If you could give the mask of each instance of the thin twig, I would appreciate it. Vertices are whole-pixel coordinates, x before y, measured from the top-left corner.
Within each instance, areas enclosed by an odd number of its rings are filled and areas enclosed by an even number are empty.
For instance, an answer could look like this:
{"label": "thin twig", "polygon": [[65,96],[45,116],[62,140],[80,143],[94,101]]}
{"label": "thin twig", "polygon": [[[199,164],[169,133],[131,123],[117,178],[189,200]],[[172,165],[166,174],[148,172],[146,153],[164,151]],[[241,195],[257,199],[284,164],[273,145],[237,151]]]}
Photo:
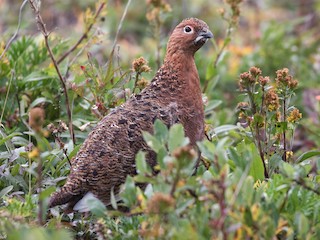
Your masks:
{"label": "thin twig", "polygon": [[70,135],[74,145],[76,144],[76,143],[73,126],[72,121],[72,113],[70,108],[69,99],[67,88],[64,78],[63,78],[59,68],[56,60],[49,44],[48,38],[49,38],[50,33],[47,31],[46,26],[40,14],[39,8],[35,5],[34,0],[29,0],[32,9],[35,13],[36,17],[36,21],[38,28],[41,32],[43,35],[45,40],[45,44],[51,59],[59,78],[61,84],[63,88],[65,97],[67,113],[68,117],[68,122]]}
{"label": "thin twig", "polygon": [[256,124],[256,139],[258,146],[259,153],[261,160],[263,164],[264,170],[264,176],[266,180],[267,178],[268,180],[269,176],[266,165],[263,151],[262,147],[261,142],[260,130],[258,124]]}
{"label": "thin twig", "polygon": [[5,54],[16,37],[17,36],[20,29],[21,21],[22,11],[28,0],[24,0],[20,7],[18,21],[18,25],[16,31],[12,37],[10,39],[6,45],[6,46],[2,53],[0,57],[0,61]]}
{"label": "thin twig", "polygon": [[11,85],[13,79],[15,74],[14,70],[11,70],[11,78],[10,78],[7,90],[5,99],[4,103],[2,107],[3,107],[0,118],[0,124],[2,123],[3,115],[4,117],[4,112],[6,107],[7,101],[9,96],[8,96],[10,91]]}
{"label": "thin twig", "polygon": [[123,74],[121,70],[120,59],[120,46],[117,47],[117,51],[116,58],[118,67],[120,76],[124,75]]}
{"label": "thin twig", "polygon": [[105,2],[103,2],[99,7],[95,15],[94,16],[92,23],[88,26],[83,34],[75,44],[57,60],[57,64],[59,64],[80,45],[83,40],[87,38],[90,31],[96,21],[97,18],[100,14],[105,5]]}
{"label": "thin twig", "polygon": [[[284,152],[283,159],[286,163],[287,159],[286,154],[286,127],[284,127],[283,130],[283,144]],[[286,95],[285,95],[283,99],[283,122],[287,121],[286,120]]]}
{"label": "thin twig", "polygon": [[133,88],[132,92],[134,95],[135,89],[136,89],[140,74],[139,72],[136,72],[135,80],[134,84],[134,88]]}
{"label": "thin twig", "polygon": [[227,240],[228,238],[228,231],[226,231],[226,224],[225,219],[227,218],[229,210],[228,205],[225,199],[226,197],[226,180],[225,182],[226,177],[226,173],[224,171],[221,175],[220,173],[220,178],[216,180],[211,180],[211,185],[216,186],[217,190],[213,188],[210,192],[213,196],[215,200],[219,205],[220,209],[220,215],[217,219],[213,219],[211,220],[211,224],[215,229],[219,229],[222,233],[222,239]]}
{"label": "thin twig", "polygon": [[[122,25],[127,14],[128,9],[131,2],[131,0],[128,0],[127,4],[126,5],[125,9],[123,13],[119,24],[117,30],[114,40],[112,47],[112,49],[110,55],[111,56],[113,56],[115,49],[118,39],[119,34],[122,27]],[[107,63],[105,65],[109,64],[108,63],[111,59],[112,58],[109,58]]]}

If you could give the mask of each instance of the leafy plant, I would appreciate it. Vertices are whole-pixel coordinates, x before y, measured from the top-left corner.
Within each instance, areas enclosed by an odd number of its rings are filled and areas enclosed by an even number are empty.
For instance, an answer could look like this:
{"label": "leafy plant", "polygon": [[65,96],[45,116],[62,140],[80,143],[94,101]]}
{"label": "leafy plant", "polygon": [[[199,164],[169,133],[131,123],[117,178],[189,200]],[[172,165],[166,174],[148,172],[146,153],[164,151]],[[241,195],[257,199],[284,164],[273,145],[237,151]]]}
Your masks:
{"label": "leafy plant", "polygon": [[[316,239],[319,235],[319,220],[317,215],[319,210],[319,199],[318,184],[316,180],[307,176],[309,165],[300,164],[295,166],[281,161],[279,173],[273,175],[269,181],[255,180],[251,173],[257,171],[250,163],[252,157],[244,158],[245,154],[249,156],[252,151],[256,151],[254,144],[244,144],[234,151],[227,138],[214,142],[204,141],[198,144],[206,161],[206,167],[202,164],[195,174],[193,167],[197,160],[197,155],[194,149],[187,147],[188,139],[184,137],[184,132],[181,125],[174,125],[169,131],[161,121],[155,121],[154,134],[145,133],[144,137],[149,146],[158,154],[158,164],[155,168],[160,172],[154,177],[146,161],[143,153],[138,153],[136,161],[138,175],[134,177],[128,177],[122,191],[122,202],[113,201],[112,205],[114,209],[126,206],[130,210],[125,213],[114,210],[105,210],[103,204],[93,204],[99,208],[91,211],[98,218],[97,223],[105,238],[120,239],[126,238],[137,239],[141,237],[148,239],[165,239],[169,237],[180,239],[209,238],[220,238],[225,239],[258,237],[265,238],[293,239],[295,237],[307,237]],[[315,207],[316,212],[310,210],[311,205]],[[303,184],[297,183],[297,179],[302,180]],[[116,217],[117,221],[111,218]]]}
{"label": "leafy plant", "polygon": [[[149,1],[145,3],[130,1],[125,5],[118,1],[99,1],[92,9],[82,10],[83,5],[89,6],[91,1],[72,3],[83,29],[78,39],[72,36],[68,40],[51,29],[41,35],[16,34],[7,42],[1,40],[0,82],[0,238],[15,239],[169,239],[320,239],[319,210],[319,125],[317,117],[307,120],[307,112],[302,99],[303,87],[313,86],[318,79],[317,52],[320,43],[314,35],[317,29],[300,30],[302,21],[276,22],[260,19],[265,24],[260,28],[250,29],[250,11],[258,9],[239,0],[227,0],[228,11],[223,4],[210,2],[210,6],[201,7],[202,0],[187,4],[183,2]],[[51,193],[63,184],[69,172],[69,161],[75,156],[83,141],[96,122],[113,108],[124,102],[129,96],[142,90],[149,82],[143,75],[161,63],[161,51],[172,23],[186,15],[201,15],[215,32],[214,53],[211,47],[196,56],[204,96],[207,140],[198,143],[201,154],[189,147],[182,125],[174,125],[169,129],[160,121],[155,122],[153,134],[144,133],[144,139],[152,150],[157,153],[156,176],[147,163],[143,152],[139,152],[136,158],[137,176],[128,177],[122,189],[121,202],[111,192],[111,206],[105,206],[91,194],[85,196],[75,213],[65,214],[61,208],[46,209],[47,200]],[[303,126],[311,142],[300,140],[307,146],[298,152],[292,149],[299,123]],[[262,66],[263,72],[254,66],[240,76],[240,97],[232,91],[236,89],[235,74],[254,65]],[[288,66],[300,80],[298,90],[296,82],[287,69],[275,70]],[[319,101],[317,94],[314,99],[314,112],[319,113]],[[68,132],[71,124],[74,129],[76,145]],[[36,15],[44,16],[51,9],[42,8]],[[239,117],[235,122],[234,101],[240,102],[236,110]],[[71,5],[67,3],[57,3],[58,9]],[[141,13],[141,4],[145,4],[148,13]],[[120,21],[116,12],[124,6]],[[11,30],[10,26],[2,36],[6,39]],[[7,24],[7,14],[2,14],[1,19]],[[143,51],[135,45],[135,40],[147,51]],[[248,34],[252,35],[254,44],[248,40]],[[237,47],[239,43],[250,44],[245,47]],[[235,34],[235,29],[240,29],[240,36]],[[66,25],[60,28],[69,33]],[[147,35],[149,27],[153,37]],[[72,114],[68,116],[68,105]],[[261,33],[256,40],[256,32]],[[118,28],[113,27],[119,21]],[[66,102],[66,93],[70,101]]]}

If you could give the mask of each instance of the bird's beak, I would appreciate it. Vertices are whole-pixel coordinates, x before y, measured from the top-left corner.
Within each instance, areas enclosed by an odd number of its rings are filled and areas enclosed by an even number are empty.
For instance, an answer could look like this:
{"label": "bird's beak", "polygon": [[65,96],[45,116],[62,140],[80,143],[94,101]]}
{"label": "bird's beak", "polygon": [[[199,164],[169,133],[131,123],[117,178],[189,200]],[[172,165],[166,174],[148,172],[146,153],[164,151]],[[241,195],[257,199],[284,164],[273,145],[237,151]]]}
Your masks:
{"label": "bird's beak", "polygon": [[200,40],[205,39],[206,42],[209,38],[213,38],[213,36],[212,32],[208,29],[203,29],[205,30],[200,31],[196,39],[195,40],[196,45]]}

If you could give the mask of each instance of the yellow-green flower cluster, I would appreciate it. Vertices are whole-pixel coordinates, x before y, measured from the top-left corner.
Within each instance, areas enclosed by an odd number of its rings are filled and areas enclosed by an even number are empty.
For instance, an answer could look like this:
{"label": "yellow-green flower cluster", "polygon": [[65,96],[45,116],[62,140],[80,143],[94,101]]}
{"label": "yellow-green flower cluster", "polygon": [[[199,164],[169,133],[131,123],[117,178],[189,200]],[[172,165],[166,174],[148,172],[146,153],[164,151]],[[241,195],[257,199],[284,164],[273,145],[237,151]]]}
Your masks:
{"label": "yellow-green flower cluster", "polygon": [[295,108],[290,112],[290,113],[287,118],[287,121],[293,123],[294,123],[298,121],[302,118],[302,113],[300,113],[299,109]]}

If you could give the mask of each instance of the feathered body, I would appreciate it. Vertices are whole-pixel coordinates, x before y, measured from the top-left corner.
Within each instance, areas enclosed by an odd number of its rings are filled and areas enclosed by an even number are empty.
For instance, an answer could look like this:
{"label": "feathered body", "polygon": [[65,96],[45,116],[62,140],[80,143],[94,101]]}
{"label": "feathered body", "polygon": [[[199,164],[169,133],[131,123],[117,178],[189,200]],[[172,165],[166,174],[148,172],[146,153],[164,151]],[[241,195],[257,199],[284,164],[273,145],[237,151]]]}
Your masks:
{"label": "feathered body", "polygon": [[151,83],[140,93],[130,98],[126,103],[119,107],[103,118],[89,135],[77,155],[72,161],[71,171],[66,183],[59,192],[54,193],[49,202],[49,207],[68,203],[69,210],[88,192],[92,193],[107,205],[110,204],[110,194],[113,189],[115,193],[119,192],[120,185],[124,183],[127,175],[136,175],[135,156],[139,150],[147,151],[147,161],[152,167],[156,165],[156,155],[146,144],[142,136],[142,131],[152,132],[154,120],[160,119],[168,126],[178,122],[183,124],[186,135],[190,140],[190,144],[193,145],[204,137],[204,113],[198,72],[194,60],[194,54],[212,35],[206,23],[196,18],[190,18],[182,21],[174,30],[168,42],[167,51],[163,66],[158,71]]}

